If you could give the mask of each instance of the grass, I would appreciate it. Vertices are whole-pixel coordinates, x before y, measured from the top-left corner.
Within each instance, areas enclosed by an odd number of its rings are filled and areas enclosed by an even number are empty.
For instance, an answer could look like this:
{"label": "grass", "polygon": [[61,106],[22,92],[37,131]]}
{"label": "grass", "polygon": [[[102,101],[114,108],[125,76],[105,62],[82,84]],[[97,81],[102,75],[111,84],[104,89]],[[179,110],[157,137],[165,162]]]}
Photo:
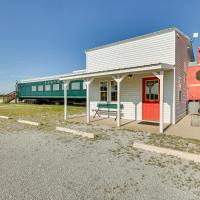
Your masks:
{"label": "grass", "polygon": [[[8,116],[9,117],[19,119],[23,119],[41,122],[42,123],[53,123],[53,124],[57,123],[64,122],[63,117],[64,110],[64,106],[62,105],[46,105],[26,104],[0,104],[0,115]],[[81,106],[78,106],[68,105],[68,113],[69,115],[73,115],[80,114],[85,112],[85,107]]]}

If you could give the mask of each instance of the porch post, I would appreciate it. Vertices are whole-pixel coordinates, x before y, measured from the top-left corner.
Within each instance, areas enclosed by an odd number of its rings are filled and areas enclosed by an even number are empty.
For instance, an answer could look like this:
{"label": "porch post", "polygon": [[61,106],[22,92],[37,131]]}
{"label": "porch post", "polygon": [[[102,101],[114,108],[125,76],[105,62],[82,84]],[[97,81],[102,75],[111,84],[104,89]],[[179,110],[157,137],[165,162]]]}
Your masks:
{"label": "porch post", "polygon": [[117,83],[117,127],[120,127],[121,125],[121,93],[120,95],[121,91],[121,83],[122,81],[125,77],[125,75],[121,76],[116,76],[118,77],[113,76],[113,78]]}
{"label": "porch post", "polygon": [[86,88],[87,96],[87,101],[86,99],[87,103],[86,105],[87,111],[87,123],[90,123],[90,85],[94,79],[95,78],[90,78],[92,79],[85,79]]}
{"label": "porch post", "polygon": [[163,109],[164,111],[163,107],[164,101],[164,71],[160,71],[160,74],[156,73],[158,72],[153,72],[154,75],[158,78],[159,78],[160,82],[160,125],[159,130],[160,128],[160,133],[163,133],[164,129],[164,114]]}
{"label": "porch post", "polygon": [[163,133],[164,127],[164,115],[163,111],[164,95],[164,71],[161,71],[160,74],[160,133]]}
{"label": "porch post", "polygon": [[64,81],[64,120],[67,120],[67,87],[69,83],[69,81]]}

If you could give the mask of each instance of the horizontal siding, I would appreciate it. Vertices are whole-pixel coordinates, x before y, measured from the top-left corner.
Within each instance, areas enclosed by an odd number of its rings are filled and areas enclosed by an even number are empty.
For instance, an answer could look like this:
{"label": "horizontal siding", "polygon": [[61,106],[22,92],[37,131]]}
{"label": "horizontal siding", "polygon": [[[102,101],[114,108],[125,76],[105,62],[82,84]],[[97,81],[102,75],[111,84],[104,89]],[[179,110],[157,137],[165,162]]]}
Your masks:
{"label": "horizontal siding", "polygon": [[87,72],[99,71],[106,70],[131,67],[146,65],[158,63],[160,62],[175,65],[175,35],[174,31],[167,33],[150,37],[134,41],[130,41],[125,43],[115,45],[92,51],[86,52],[86,68]]}
{"label": "horizontal siding", "polygon": [[[176,111],[176,122],[178,121],[186,115],[187,109],[187,80],[186,75],[187,77],[187,68],[189,64],[188,47],[187,49],[188,43],[188,42],[186,38],[181,36],[179,37],[180,38],[176,37],[176,85],[176,97],[175,101],[176,107],[175,105]],[[182,92],[182,99],[183,100],[179,101],[179,93],[180,89]]]}
{"label": "horizontal siding", "polygon": [[[124,106],[122,110],[121,111],[123,120],[124,119],[132,120],[136,120],[138,121],[142,120],[142,78],[145,77],[153,77],[153,75],[151,74],[148,74],[144,75],[133,75],[133,78],[130,79],[126,78],[122,81],[121,86],[121,102]],[[172,122],[172,118],[173,86],[173,72],[169,71],[171,72],[166,72],[164,76],[164,122],[166,123],[170,123]],[[97,109],[97,104],[101,102],[100,101],[99,82],[103,80],[107,80],[110,86],[110,84],[111,78],[104,78],[100,79],[95,79],[92,83],[90,87],[91,87],[91,102],[90,106],[91,110],[90,110],[92,117],[94,114],[94,109]],[[117,103],[115,102],[110,102],[110,88],[109,86],[108,95],[108,103]]]}

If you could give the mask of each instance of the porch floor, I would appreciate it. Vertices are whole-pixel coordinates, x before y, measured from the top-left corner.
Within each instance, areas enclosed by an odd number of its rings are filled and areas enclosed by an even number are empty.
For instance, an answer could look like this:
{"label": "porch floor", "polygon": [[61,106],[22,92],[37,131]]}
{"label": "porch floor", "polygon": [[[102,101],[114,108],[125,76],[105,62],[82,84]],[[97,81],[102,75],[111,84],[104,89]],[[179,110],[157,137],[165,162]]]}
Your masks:
{"label": "porch floor", "polygon": [[[125,129],[135,131],[143,131],[153,133],[159,133],[159,123],[153,122],[152,122],[132,121],[124,119],[121,119],[121,125],[120,129]],[[108,126],[114,128],[118,127],[117,126],[117,120],[116,122],[113,118],[109,118],[95,117],[96,118],[91,117],[91,124],[102,125]],[[68,119],[69,122],[73,122],[86,123],[86,116],[76,116],[78,117],[73,117]],[[164,124],[164,128],[166,128],[170,125],[168,124]]]}
{"label": "porch floor", "polygon": [[[164,124],[164,128],[166,129],[164,133],[170,135],[180,136],[185,138],[200,139],[200,127],[192,127],[191,124],[191,116],[187,115],[176,124],[174,125],[168,126],[171,124]],[[125,129],[133,131],[143,131],[153,133],[159,133],[159,123],[152,123],[133,121],[122,119],[121,121],[121,125],[120,129]],[[93,118],[91,116],[91,124],[102,125],[115,128],[117,127],[117,122],[112,118],[97,118],[99,117]],[[68,121],[75,122],[86,123],[86,115],[81,115],[83,116],[77,116],[69,118]]]}

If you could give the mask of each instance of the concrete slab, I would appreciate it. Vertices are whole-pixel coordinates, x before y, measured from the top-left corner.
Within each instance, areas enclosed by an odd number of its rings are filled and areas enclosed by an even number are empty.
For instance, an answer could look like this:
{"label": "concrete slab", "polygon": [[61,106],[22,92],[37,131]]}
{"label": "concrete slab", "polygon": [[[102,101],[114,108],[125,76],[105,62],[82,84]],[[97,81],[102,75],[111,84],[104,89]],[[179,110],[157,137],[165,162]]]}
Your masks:
{"label": "concrete slab", "polygon": [[38,122],[34,122],[25,120],[18,120],[19,123],[29,124],[30,125],[39,126],[39,123]]}
{"label": "concrete slab", "polygon": [[59,131],[70,133],[74,135],[77,135],[82,137],[86,137],[92,139],[94,139],[94,134],[92,133],[88,133],[76,130],[63,127],[56,127],[56,130]]}
{"label": "concrete slab", "polygon": [[[143,122],[133,121],[122,119],[121,122],[121,127],[118,129],[126,129],[132,131],[142,131],[154,133],[159,133],[159,123]],[[108,126],[109,127],[113,128],[117,128],[117,121],[112,118],[104,118],[100,117],[92,118],[91,116],[91,124]],[[76,117],[68,119],[68,121],[78,123],[86,123],[86,116],[79,116],[77,117]],[[164,127],[166,128],[168,125],[169,124],[165,124]]]}
{"label": "concrete slab", "polygon": [[174,150],[168,148],[158,147],[152,145],[148,145],[141,143],[134,143],[133,146],[135,148],[143,149],[144,150],[153,152],[161,154],[164,154],[177,157],[183,159],[192,161],[196,162],[200,162],[200,155],[188,153],[180,151]]}
{"label": "concrete slab", "polygon": [[176,124],[169,127],[165,132],[165,133],[169,135],[173,135],[180,136],[185,138],[200,139],[200,127],[195,127],[191,126],[191,116],[189,115],[187,115]]}

